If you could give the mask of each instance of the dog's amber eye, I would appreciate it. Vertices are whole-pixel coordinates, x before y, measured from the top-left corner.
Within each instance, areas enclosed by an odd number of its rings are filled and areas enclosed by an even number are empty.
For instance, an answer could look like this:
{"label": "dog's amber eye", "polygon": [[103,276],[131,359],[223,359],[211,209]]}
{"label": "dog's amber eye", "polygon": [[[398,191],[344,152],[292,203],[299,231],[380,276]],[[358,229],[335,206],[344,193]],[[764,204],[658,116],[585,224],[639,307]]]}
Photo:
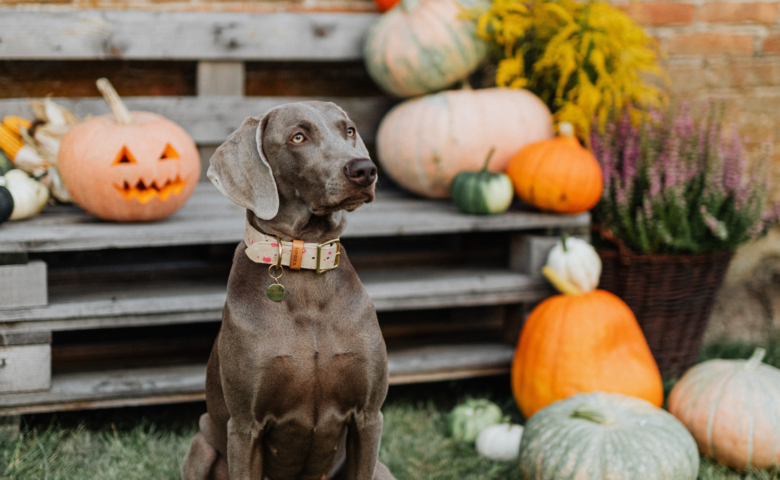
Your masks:
{"label": "dog's amber eye", "polygon": [[292,138],[292,141],[295,143],[301,143],[303,142],[305,138],[302,134],[298,133]]}
{"label": "dog's amber eye", "polygon": [[347,129],[347,133],[349,137],[353,137],[355,134],[355,129],[351,127],[350,127]]}

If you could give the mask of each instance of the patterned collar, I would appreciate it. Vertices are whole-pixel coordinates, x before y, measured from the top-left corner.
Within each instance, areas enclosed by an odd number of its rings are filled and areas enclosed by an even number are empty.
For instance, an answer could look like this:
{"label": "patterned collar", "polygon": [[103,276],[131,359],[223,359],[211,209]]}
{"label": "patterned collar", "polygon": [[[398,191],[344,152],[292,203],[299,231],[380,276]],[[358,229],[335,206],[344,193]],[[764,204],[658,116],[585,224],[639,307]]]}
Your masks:
{"label": "patterned collar", "polygon": [[316,270],[317,274],[334,269],[339,266],[341,250],[340,239],[330,240],[321,244],[311,243],[305,243],[299,239],[291,242],[279,241],[278,237],[263,233],[255,229],[247,220],[244,240],[246,247],[246,254],[252,262],[259,263],[286,266],[294,270],[307,269]]}

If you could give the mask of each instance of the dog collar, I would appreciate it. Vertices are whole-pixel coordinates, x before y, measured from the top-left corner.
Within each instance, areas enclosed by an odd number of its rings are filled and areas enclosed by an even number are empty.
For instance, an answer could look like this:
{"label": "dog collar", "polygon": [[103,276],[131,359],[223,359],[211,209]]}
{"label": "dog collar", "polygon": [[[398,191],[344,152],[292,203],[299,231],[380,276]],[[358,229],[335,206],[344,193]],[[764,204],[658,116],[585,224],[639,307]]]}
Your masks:
{"label": "dog collar", "polygon": [[330,240],[321,244],[311,243],[305,243],[299,239],[291,242],[279,241],[278,237],[262,233],[256,229],[247,221],[244,239],[246,246],[246,254],[252,262],[281,266],[286,266],[293,270],[307,269],[315,270],[317,274],[334,269],[339,266],[341,249],[340,239]]}

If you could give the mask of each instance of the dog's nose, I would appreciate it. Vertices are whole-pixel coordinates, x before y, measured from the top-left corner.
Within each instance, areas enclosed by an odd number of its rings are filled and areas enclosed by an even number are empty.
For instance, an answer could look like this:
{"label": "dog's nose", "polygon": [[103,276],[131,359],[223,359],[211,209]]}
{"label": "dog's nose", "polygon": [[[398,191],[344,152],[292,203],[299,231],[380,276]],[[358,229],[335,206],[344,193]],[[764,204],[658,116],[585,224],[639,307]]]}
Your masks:
{"label": "dog's nose", "polygon": [[344,172],[349,180],[359,185],[366,186],[370,185],[375,181],[377,173],[377,169],[374,163],[369,158],[359,158],[349,161],[344,167]]}

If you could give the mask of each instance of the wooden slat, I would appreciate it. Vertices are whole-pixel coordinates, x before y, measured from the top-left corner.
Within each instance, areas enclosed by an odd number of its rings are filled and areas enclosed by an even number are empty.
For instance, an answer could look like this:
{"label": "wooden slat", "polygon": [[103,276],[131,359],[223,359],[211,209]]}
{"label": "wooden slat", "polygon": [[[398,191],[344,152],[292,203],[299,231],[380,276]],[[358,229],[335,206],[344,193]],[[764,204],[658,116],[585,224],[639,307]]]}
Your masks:
{"label": "wooden slat", "polygon": [[51,345],[47,344],[34,345],[0,346],[0,395],[9,392],[23,392],[49,389],[51,378]]}
{"label": "wooden slat", "polygon": [[[57,411],[68,409],[82,409],[198,400],[202,400],[205,386],[205,364],[95,372],[62,374],[53,376],[51,389],[46,392],[32,393],[0,394],[0,414],[7,415]],[[475,344],[439,346],[388,352],[388,367],[391,384],[464,378],[482,375],[491,375],[506,372],[513,356],[513,348],[504,344],[485,343]]]}
{"label": "wooden slat", "polygon": [[[73,297],[60,300],[44,307],[0,311],[0,331],[12,332],[49,330],[53,331],[201,322],[220,320],[226,296],[224,285],[182,286],[163,286],[149,285],[145,289],[133,291],[127,286],[121,290],[96,292],[84,289],[78,290],[84,298]],[[545,281],[530,280],[528,276],[514,272],[498,270],[427,270],[371,272],[360,275],[363,283],[377,310],[382,311],[506,304],[540,300],[547,297],[551,292]]]}
{"label": "wooden slat", "polygon": [[0,9],[0,30],[2,37],[0,44],[0,59],[131,59],[180,60],[353,60],[362,58],[362,39],[379,15],[368,13],[275,13],[158,12],[89,10],[49,12]]}
{"label": "wooden slat", "polygon": [[0,265],[0,310],[5,309],[19,308],[46,305],[48,300],[47,289],[47,264],[39,259],[26,264],[16,265]]}
{"label": "wooden slat", "polygon": [[[164,221],[138,224],[123,224],[99,221],[75,207],[48,208],[43,214],[23,222],[3,224],[0,230],[0,250],[21,248],[31,252],[94,250],[113,248],[229,243],[242,240],[245,223],[245,210],[235,205],[224,197],[210,183],[202,182],[183,209]],[[589,225],[589,214],[567,215],[513,210],[498,216],[477,216],[460,214],[451,202],[418,199],[390,191],[380,191],[376,201],[348,214],[348,226],[343,237],[367,237],[454,233],[480,231],[516,231],[557,227],[580,227]]]}
{"label": "wooden slat", "polygon": [[[216,95],[210,96],[204,95],[196,97],[127,97],[123,99],[129,109],[133,111],[147,111],[160,114],[182,126],[191,136],[197,144],[210,145],[221,144],[227,136],[238,128],[245,118],[262,114],[274,107],[292,102],[311,100],[333,101],[343,108],[356,123],[358,130],[366,142],[373,142],[379,123],[385,114],[397,101],[393,99],[379,97],[357,98],[267,97],[230,97]],[[110,109],[102,98],[81,98],[77,99],[55,98],[57,103],[71,110],[80,118],[110,113]],[[1,99],[0,104],[0,117],[13,114],[31,119],[32,115],[27,99]],[[0,41],[0,47],[5,42]]]}

